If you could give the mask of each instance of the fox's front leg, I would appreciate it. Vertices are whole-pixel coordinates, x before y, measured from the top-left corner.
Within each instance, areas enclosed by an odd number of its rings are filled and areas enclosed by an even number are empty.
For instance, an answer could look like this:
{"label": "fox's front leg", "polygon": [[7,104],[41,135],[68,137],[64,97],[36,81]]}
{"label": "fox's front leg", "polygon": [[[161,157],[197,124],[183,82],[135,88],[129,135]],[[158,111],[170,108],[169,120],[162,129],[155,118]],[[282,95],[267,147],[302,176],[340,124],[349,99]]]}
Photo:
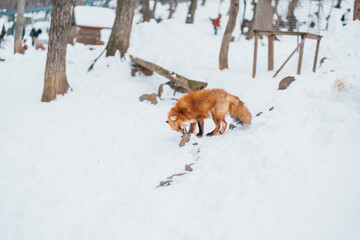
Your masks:
{"label": "fox's front leg", "polygon": [[195,131],[196,125],[197,123],[196,122],[192,122],[190,125],[189,130],[190,133],[194,133]]}
{"label": "fox's front leg", "polygon": [[197,118],[198,129],[199,127],[199,132],[196,136],[200,138],[203,136],[204,123],[204,119],[203,118],[199,118],[198,120]]}

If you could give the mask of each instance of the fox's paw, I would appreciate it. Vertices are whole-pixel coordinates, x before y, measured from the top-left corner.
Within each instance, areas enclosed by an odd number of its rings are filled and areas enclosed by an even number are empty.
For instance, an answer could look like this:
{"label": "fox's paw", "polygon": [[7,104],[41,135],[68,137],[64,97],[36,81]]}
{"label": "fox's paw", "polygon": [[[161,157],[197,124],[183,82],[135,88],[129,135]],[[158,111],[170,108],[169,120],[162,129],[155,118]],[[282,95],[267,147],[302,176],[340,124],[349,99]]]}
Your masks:
{"label": "fox's paw", "polygon": [[199,138],[202,138],[203,134],[198,133],[198,134],[195,135]]}
{"label": "fox's paw", "polygon": [[213,136],[214,132],[214,131],[210,132],[205,135],[208,137]]}

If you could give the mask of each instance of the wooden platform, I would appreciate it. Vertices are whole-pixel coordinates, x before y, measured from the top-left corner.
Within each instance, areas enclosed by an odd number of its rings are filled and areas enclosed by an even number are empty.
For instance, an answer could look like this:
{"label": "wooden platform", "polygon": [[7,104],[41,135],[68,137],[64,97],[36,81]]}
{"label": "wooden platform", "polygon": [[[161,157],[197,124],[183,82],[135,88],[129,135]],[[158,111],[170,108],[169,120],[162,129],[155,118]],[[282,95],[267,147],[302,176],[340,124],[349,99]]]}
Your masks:
{"label": "wooden platform", "polygon": [[302,61],[304,49],[305,39],[310,39],[317,40],[317,45],[316,47],[313,68],[313,72],[316,72],[316,67],[319,49],[320,43],[322,36],[320,35],[310,33],[306,32],[300,32],[280,31],[258,30],[254,30],[254,49],[253,70],[252,77],[255,78],[256,73],[258,38],[260,35],[264,35],[268,37],[268,69],[269,71],[273,70],[274,66],[274,41],[276,35],[297,36],[301,36],[301,42],[297,45],[295,49],[286,60],[278,70],[273,77],[275,77],[281,70],[293,55],[299,47],[300,48],[298,64],[297,72],[300,76],[301,71]]}

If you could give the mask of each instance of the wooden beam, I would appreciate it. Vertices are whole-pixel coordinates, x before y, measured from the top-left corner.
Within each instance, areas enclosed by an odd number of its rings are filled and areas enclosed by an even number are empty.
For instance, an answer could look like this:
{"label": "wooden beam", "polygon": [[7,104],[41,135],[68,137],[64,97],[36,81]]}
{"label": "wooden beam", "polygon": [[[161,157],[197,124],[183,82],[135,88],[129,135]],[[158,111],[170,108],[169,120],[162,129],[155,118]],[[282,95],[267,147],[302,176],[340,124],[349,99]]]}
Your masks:
{"label": "wooden beam", "polygon": [[274,69],[274,40],[275,36],[273,35],[269,35],[268,38],[268,70],[270,71]]}
{"label": "wooden beam", "polygon": [[286,64],[289,60],[294,54],[299,47],[304,43],[305,39],[303,39],[297,46],[290,55],[285,61],[275,74],[273,77],[275,78],[277,75]]}
{"label": "wooden beam", "polygon": [[301,46],[300,47],[299,58],[298,63],[297,74],[300,75],[301,73],[302,62],[304,49],[305,36],[301,36],[302,40],[301,42],[302,42]]}
{"label": "wooden beam", "polygon": [[252,77],[255,78],[256,72],[257,55],[258,37],[258,34],[255,30],[254,33],[254,49],[253,64],[253,70]]}
{"label": "wooden beam", "polygon": [[299,32],[281,31],[269,31],[261,30],[257,30],[255,31],[259,34],[257,35],[267,35],[265,36],[274,35],[280,35],[297,36],[305,36],[305,38],[312,39],[313,39],[317,40],[322,38],[322,36],[320,35],[304,32]]}
{"label": "wooden beam", "polygon": [[317,40],[316,50],[314,59],[313,70],[314,74],[316,72],[316,68],[318,56],[320,43],[320,40]]}

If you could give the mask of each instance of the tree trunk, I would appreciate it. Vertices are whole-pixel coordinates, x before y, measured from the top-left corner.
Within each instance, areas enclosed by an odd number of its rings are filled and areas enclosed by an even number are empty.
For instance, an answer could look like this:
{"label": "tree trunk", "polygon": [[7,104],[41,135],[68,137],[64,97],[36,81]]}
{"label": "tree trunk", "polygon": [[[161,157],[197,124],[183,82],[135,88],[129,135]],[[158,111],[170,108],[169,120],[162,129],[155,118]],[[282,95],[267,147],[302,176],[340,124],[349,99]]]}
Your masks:
{"label": "tree trunk", "polygon": [[168,19],[171,19],[173,14],[173,0],[169,0],[169,14]]}
{"label": "tree trunk", "polygon": [[341,8],[341,4],[342,0],[337,0],[337,4],[333,7],[336,8]]}
{"label": "tree trunk", "polygon": [[201,5],[204,6],[206,2],[206,0],[202,0],[202,1]]}
{"label": "tree trunk", "polygon": [[155,0],[153,8],[151,11],[151,18],[155,19],[155,14],[156,8],[158,1],[159,0]]}
{"label": "tree trunk", "polygon": [[74,0],[74,7],[78,6],[83,5],[83,0]]}
{"label": "tree trunk", "polygon": [[68,43],[74,45],[74,40],[76,36],[76,29],[75,22],[74,9],[76,6],[80,6],[83,5],[83,0],[74,0],[72,12],[71,19],[71,27],[69,31]]}
{"label": "tree trunk", "polygon": [[151,18],[151,14],[149,0],[141,0],[142,7],[143,19],[144,22],[149,22]]}
{"label": "tree trunk", "polygon": [[106,49],[106,56],[114,56],[117,50],[119,50],[121,54],[121,58],[123,58],[129,46],[130,35],[131,31],[134,13],[136,5],[136,0],[118,0],[117,3],[116,17]]}
{"label": "tree trunk", "polygon": [[24,50],[22,46],[22,39],[24,23],[24,16],[25,4],[25,0],[17,0],[17,13],[15,30],[14,49],[14,53],[19,53],[23,54],[24,52]]}
{"label": "tree trunk", "polygon": [[68,90],[69,86],[66,75],[66,54],[68,38],[68,33],[70,28],[71,22],[70,23],[72,1],[68,0],[53,0],[52,13],[51,23],[49,36],[48,49],[45,72],[44,85],[43,94],[41,100],[43,102],[49,102],[55,99],[57,94],[64,95]]}
{"label": "tree trunk", "polygon": [[236,24],[236,19],[238,14],[239,6],[239,0],[231,0],[231,3],[229,17],[228,23],[223,37],[219,56],[219,69],[222,70],[225,68],[228,68],[228,55],[229,45],[232,38],[232,33]]}
{"label": "tree trunk", "polygon": [[187,24],[192,24],[194,20],[194,17],[197,4],[197,0],[191,0],[191,2],[187,16],[186,21]]}
{"label": "tree trunk", "polygon": [[360,0],[355,0],[354,7],[354,13],[353,20],[357,20],[356,19],[360,20]]}

